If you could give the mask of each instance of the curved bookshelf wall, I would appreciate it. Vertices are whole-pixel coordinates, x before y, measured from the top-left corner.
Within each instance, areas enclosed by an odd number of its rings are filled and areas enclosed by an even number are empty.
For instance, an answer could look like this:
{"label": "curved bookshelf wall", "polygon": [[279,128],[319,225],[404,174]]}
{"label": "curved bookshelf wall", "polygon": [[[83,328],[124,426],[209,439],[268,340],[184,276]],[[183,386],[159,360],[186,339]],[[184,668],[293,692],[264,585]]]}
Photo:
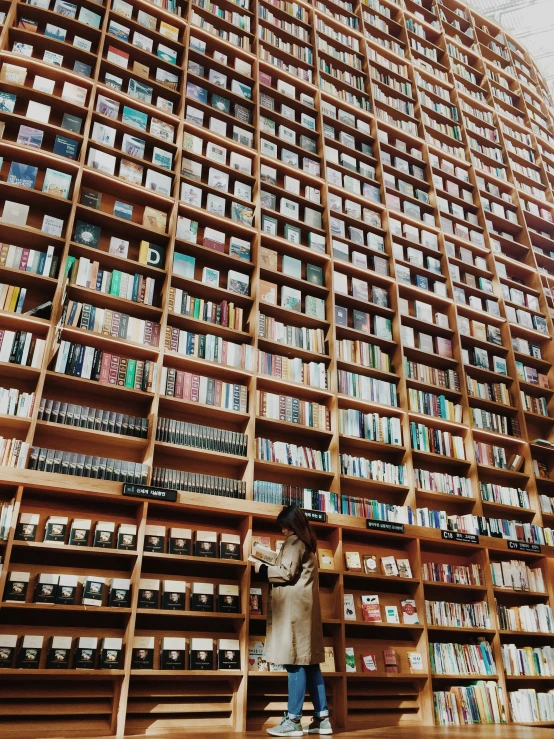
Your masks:
{"label": "curved bookshelf wall", "polygon": [[[281,504],[292,500],[327,517],[315,526],[329,560],[320,573],[325,642],[335,655],[326,675],[336,725],[352,727],[463,722],[462,698],[481,721],[553,725],[554,480],[554,332],[554,118],[547,88],[530,55],[500,29],[455,0],[219,1],[35,0],[31,3],[0,1],[0,435],[1,439],[0,726],[12,735],[117,735],[200,729],[262,729],[283,713],[285,673],[260,671],[251,644],[264,638],[267,592],[261,585],[262,613],[250,612],[249,588],[260,588],[246,561],[254,539],[280,537],[272,522]],[[171,528],[240,536],[240,559],[202,559],[174,543],[186,535]],[[238,640],[242,661],[233,669],[195,670],[191,638]],[[195,583],[239,587],[237,611],[194,611]],[[346,553],[401,559],[403,576],[348,570]],[[178,490],[176,503],[123,496],[123,482]],[[183,597],[184,612],[148,608],[143,591],[156,587]],[[186,658],[176,671],[166,669],[162,638],[189,639]],[[364,621],[362,595],[378,595],[381,614],[382,621]],[[86,668],[81,638],[98,639],[95,669]],[[154,650],[146,670],[132,646]],[[417,618],[402,611],[402,600],[415,603]],[[145,546],[145,536],[163,536],[163,544]],[[463,655],[481,658],[464,671]]]}

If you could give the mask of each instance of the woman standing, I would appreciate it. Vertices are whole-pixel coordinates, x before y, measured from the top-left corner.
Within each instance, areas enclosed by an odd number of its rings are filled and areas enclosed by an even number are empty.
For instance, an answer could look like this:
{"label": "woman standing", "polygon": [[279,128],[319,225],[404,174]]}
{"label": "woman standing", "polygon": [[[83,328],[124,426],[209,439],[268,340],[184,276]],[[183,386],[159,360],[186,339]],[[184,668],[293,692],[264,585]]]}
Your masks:
{"label": "woman standing", "polygon": [[[317,544],[315,535],[303,511],[294,505],[283,508],[276,520],[286,539],[274,566],[269,566],[256,561],[255,570],[271,583],[267,625],[266,657],[268,662],[285,665],[288,673],[288,710],[279,726],[267,731],[270,735],[280,737],[297,737],[306,733],[327,735],[332,733],[323,679],[319,665],[324,661],[323,633],[321,619],[316,552]],[[300,722],[307,687],[314,706],[314,717],[311,724],[303,731]]]}

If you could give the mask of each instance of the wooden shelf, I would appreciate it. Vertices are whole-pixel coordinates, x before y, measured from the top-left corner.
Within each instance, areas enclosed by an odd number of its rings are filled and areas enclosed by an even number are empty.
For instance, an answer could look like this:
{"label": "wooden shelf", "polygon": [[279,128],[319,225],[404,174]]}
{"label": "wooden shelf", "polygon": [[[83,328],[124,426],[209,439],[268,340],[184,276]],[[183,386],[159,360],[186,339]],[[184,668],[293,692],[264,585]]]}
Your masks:
{"label": "wooden shelf", "polygon": [[[372,520],[331,512],[313,526],[321,548],[333,550],[335,569],[319,571],[325,645],[333,647],[338,671],[324,673],[332,691],[333,722],[339,730],[432,726],[434,690],[497,679],[509,708],[509,691],[554,678],[504,677],[500,649],[509,640],[520,646],[549,644],[554,634],[425,625],[425,599],[508,605],[550,605],[554,594],[554,546],[526,547],[522,543],[484,535],[470,542],[442,539],[445,531],[413,525],[389,526],[375,516],[417,521],[420,506],[449,517],[480,516],[551,528],[554,514],[542,513],[539,495],[554,495],[554,482],[535,478],[533,460],[553,469],[554,449],[535,444],[536,435],[549,440],[554,422],[554,326],[547,286],[554,287],[554,224],[537,208],[553,211],[554,117],[532,58],[494,24],[484,31],[482,17],[453,0],[443,0],[440,14],[431,0],[351,6],[336,0],[291,8],[268,0],[222,0],[218,9],[203,2],[129,0],[123,8],[82,0],[77,5],[102,17],[97,28],[77,11],[74,18],[19,0],[1,0],[0,54],[3,63],[27,68],[25,85],[3,80],[2,91],[17,97],[0,105],[0,194],[30,207],[25,226],[1,222],[2,241],[23,251],[0,250],[0,280],[26,289],[25,311],[51,300],[50,319],[0,309],[0,351],[7,331],[28,332],[45,341],[44,360],[36,369],[0,361],[0,388],[36,394],[29,419],[0,413],[1,435],[38,447],[147,465],[148,485],[166,468],[241,482],[245,499],[217,495],[226,483],[215,482],[204,494],[177,491],[175,501],[122,494],[125,483],[1,466],[0,504],[14,500],[15,513],[39,513],[37,542],[15,541],[16,517],[1,543],[0,594],[10,572],[30,571],[29,601],[40,573],[89,574],[132,580],[129,609],[0,602],[4,633],[44,635],[43,668],[51,636],[121,637],[124,644],[120,670],[3,670],[6,694],[2,726],[11,739],[47,734],[55,737],[148,735],[166,731],[186,734],[261,731],[277,719],[286,672],[249,672],[248,639],[261,638],[267,625],[268,591],[246,558],[254,536],[283,537],[274,521],[286,502],[313,494],[313,505],[369,511]],[[132,639],[155,634],[155,667],[160,666],[161,637],[238,638],[241,652],[241,670],[132,670]],[[142,577],[239,585],[241,614],[138,608],[138,585]],[[81,355],[73,349],[71,376],[53,371],[61,338],[119,358],[155,362],[158,376],[148,392],[93,380],[79,378]],[[240,561],[144,551],[144,529],[148,524],[241,534]],[[44,543],[46,519],[55,515],[138,525],[136,551]],[[145,439],[38,420],[44,399],[148,419]],[[471,643],[486,636],[499,675],[430,675],[426,654],[432,640]],[[241,456],[157,440],[159,418],[245,435],[247,454]],[[343,619],[343,594],[375,591],[385,605],[415,599],[420,624],[368,622]],[[329,430],[258,416],[258,390],[325,406],[331,419]],[[266,438],[329,454],[330,472],[256,459],[256,439]],[[514,559],[542,568],[546,593],[515,591],[492,586],[489,563]],[[210,317],[221,321],[223,300],[243,310],[240,331],[174,312],[172,287],[215,306]],[[463,437],[466,460],[420,451],[412,446],[410,422]],[[409,559],[413,578],[403,578],[345,570],[344,551]],[[423,562],[480,565],[485,584],[479,586],[421,580]],[[470,498],[418,489],[414,469],[469,478]],[[410,392],[444,396],[462,409],[462,423],[410,411]],[[344,474],[343,453],[382,463],[386,480],[403,464],[403,486]],[[162,394],[162,368],[180,370],[179,383],[199,374],[206,404]],[[525,471],[516,472],[476,463],[474,441],[521,453]],[[469,426],[472,409],[520,420],[521,439]],[[527,490],[531,508],[486,502],[479,492],[482,481]],[[103,317],[100,333],[65,324],[68,299],[89,304]],[[122,321],[139,319],[160,325],[159,346],[123,340]],[[512,406],[468,395],[465,375],[479,383],[507,385]],[[46,168],[71,173],[71,196],[65,200],[42,190]],[[217,407],[222,382],[239,384],[248,397],[244,413]],[[57,278],[31,273],[30,251],[54,248]],[[67,283],[65,276],[73,258],[95,263],[87,288]],[[13,161],[39,167],[32,189],[6,181]],[[460,333],[462,318],[499,330],[501,344]],[[387,420],[399,424],[402,446],[365,439]],[[472,298],[495,300],[499,316],[454,301],[453,286]],[[114,176],[87,165],[90,147],[117,159]],[[507,320],[518,308],[546,320],[546,334]],[[171,349],[165,331],[178,328],[196,337],[183,355]],[[75,243],[77,219],[101,229],[95,246]],[[220,340],[252,349],[252,369],[231,366],[233,349]],[[310,377],[310,363],[325,365],[326,388],[285,379]],[[377,382],[393,384],[398,406],[375,402]],[[525,411],[522,392],[547,401],[548,416]],[[262,586],[263,616],[249,615],[249,587]],[[139,184],[119,177],[123,158],[144,170]],[[338,372],[361,376],[352,396],[339,392]],[[95,123],[115,129],[113,146],[91,140]],[[79,150],[72,159],[54,153],[57,137],[74,140]],[[400,673],[384,673],[383,648],[399,651]],[[137,285],[119,272],[155,281],[149,306]],[[360,436],[341,434],[341,413],[362,421]],[[145,141],[144,158],[124,151],[123,134]],[[219,340],[214,362],[199,358],[206,334]],[[174,270],[175,253],[196,259],[188,278]],[[143,179],[146,171],[173,179],[169,194]],[[275,356],[275,377],[259,371],[258,350]],[[233,292],[229,270],[248,275],[248,294]],[[379,664],[376,673],[362,673],[360,655],[372,649]],[[60,237],[41,231],[45,215],[64,220]],[[249,242],[248,261],[231,254],[231,236]],[[252,209],[252,225],[233,220],[233,203]],[[407,650],[420,652],[425,670],[408,673]],[[44,132],[39,149],[18,131],[25,125]],[[196,205],[180,200],[182,183],[202,191]],[[99,94],[118,104],[114,118],[96,109]],[[127,256],[109,253],[111,236],[129,241]],[[205,247],[210,230],[223,233],[223,252]],[[344,672],[344,649],[353,646],[358,672]],[[84,104],[67,99],[67,82],[84,88]],[[284,307],[287,288],[302,295],[298,311]],[[260,503],[257,482],[271,484],[273,504]],[[30,101],[50,107],[48,116],[25,116]],[[432,307],[429,322],[415,317],[415,300]],[[336,274],[346,276],[350,295],[332,291]],[[46,23],[66,29],[67,40],[44,35]],[[515,150],[523,136],[525,151],[543,152],[533,164]],[[427,375],[409,361],[437,370],[432,383],[409,378]],[[78,133],[61,126],[66,113],[81,119]],[[257,37],[256,23],[292,48]],[[268,268],[262,248],[278,252],[277,269]],[[158,230],[146,208],[162,211],[166,225]],[[130,55],[126,64],[107,58],[110,47]],[[75,59],[91,65],[90,77],[70,69]],[[38,58],[46,50],[64,56],[58,65]],[[32,44],[34,57],[18,53],[13,42]],[[260,315],[277,340],[260,338]],[[279,286],[274,302],[267,302],[266,282]],[[53,94],[43,92],[37,77],[53,80]],[[512,96],[513,106],[492,94],[497,87]],[[494,372],[496,358],[505,359],[507,376]],[[322,300],[324,320],[313,316],[316,298]],[[191,219],[192,244],[183,229],[182,217]],[[355,279],[373,287],[366,301]],[[125,106],[141,123],[122,122]],[[171,154],[170,170],[153,154]],[[414,284],[403,283],[401,269],[409,269]],[[456,122],[434,103],[456,110]],[[37,21],[37,34],[18,22]],[[523,306],[517,289],[536,302]],[[210,284],[203,268],[220,272]],[[164,46],[176,53],[174,65],[164,53]],[[262,191],[276,198],[262,207]],[[310,225],[309,207],[322,218]],[[194,98],[189,83],[206,90]],[[129,31],[120,39],[113,21]],[[302,46],[314,55],[308,64]]]}

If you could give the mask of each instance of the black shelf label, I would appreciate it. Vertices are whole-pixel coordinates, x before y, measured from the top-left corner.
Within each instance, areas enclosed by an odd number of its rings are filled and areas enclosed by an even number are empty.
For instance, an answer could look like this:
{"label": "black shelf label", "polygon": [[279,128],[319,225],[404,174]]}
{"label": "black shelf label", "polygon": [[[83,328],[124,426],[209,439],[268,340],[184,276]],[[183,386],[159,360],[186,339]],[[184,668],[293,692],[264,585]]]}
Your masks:
{"label": "black shelf label", "polygon": [[372,530],[377,530],[389,532],[399,533],[404,534],[404,524],[398,523],[387,522],[377,521],[370,519],[366,519],[366,523],[367,529]]}
{"label": "black shelf label", "polygon": [[508,549],[526,552],[541,553],[541,549],[540,545],[523,542],[508,540]]}
{"label": "black shelf label", "polygon": [[479,537],[476,535],[441,530],[441,537],[443,540],[452,541],[463,543],[479,544]]}
{"label": "black shelf label", "polygon": [[133,484],[129,483],[124,483],[123,490],[123,495],[142,498],[172,502],[177,502],[177,490],[150,486]]}
{"label": "black shelf label", "polygon": [[321,511],[317,511],[309,509],[302,509],[307,519],[317,522],[326,523],[327,521],[327,516],[326,512]]}

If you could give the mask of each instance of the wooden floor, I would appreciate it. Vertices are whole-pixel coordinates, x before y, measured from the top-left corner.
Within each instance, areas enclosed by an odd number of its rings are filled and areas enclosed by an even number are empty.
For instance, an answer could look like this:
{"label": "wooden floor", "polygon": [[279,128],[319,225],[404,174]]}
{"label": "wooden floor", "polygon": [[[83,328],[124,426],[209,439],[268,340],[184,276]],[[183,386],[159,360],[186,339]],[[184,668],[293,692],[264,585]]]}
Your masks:
{"label": "wooden floor", "polygon": [[[362,737],[374,737],[378,739],[554,739],[554,728],[544,728],[517,726],[512,726],[434,727],[393,727],[347,732],[336,732],[333,736],[339,736],[343,739],[358,739]],[[185,734],[178,734],[134,735],[125,739],[163,739],[192,739],[196,736],[205,739],[211,736],[218,739],[260,739],[269,737],[265,732],[256,732],[238,733],[230,732],[211,734],[190,731]]]}

